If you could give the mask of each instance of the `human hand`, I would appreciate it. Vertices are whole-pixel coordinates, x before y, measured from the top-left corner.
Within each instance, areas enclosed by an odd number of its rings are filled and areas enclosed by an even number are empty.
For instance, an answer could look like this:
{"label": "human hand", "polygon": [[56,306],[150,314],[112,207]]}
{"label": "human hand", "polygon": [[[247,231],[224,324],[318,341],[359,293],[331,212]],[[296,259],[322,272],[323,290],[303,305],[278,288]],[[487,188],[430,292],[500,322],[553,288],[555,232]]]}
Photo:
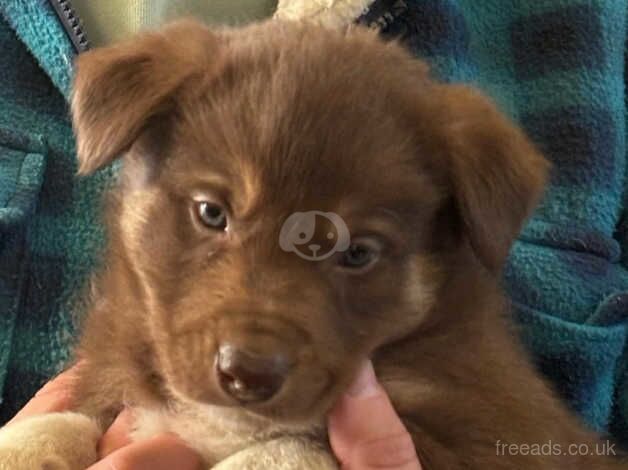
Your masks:
{"label": "human hand", "polygon": [[410,435],[393,408],[391,402],[375,376],[372,365],[369,360],[362,368],[345,394],[341,397],[328,416],[328,426],[331,445],[335,455],[340,462],[343,470],[367,470],[371,469],[410,470],[422,470]]}
{"label": "human hand", "polygon": [[[410,436],[395,412],[388,398],[374,376],[372,366],[369,361],[363,368],[348,391],[338,402],[329,416],[329,431],[332,448],[344,469],[363,470],[374,468],[397,470],[421,470],[420,465]],[[99,449],[100,461],[87,470],[131,470],[179,468],[183,470],[195,470],[202,467],[200,458],[175,436],[166,434],[132,444],[128,436],[132,421],[131,411],[125,410],[118,417],[100,440]],[[67,410],[72,404],[72,388],[76,370],[70,369],[45,385],[11,421],[16,421],[33,415]]]}
{"label": "human hand", "polygon": [[[124,410],[100,439],[98,448],[100,460],[87,470],[168,470],[175,468],[182,470],[197,470],[202,468],[202,460],[176,436],[167,433],[144,441],[131,442],[129,435],[132,424],[132,413],[128,410]],[[76,376],[76,368],[81,365],[72,368],[58,376],[43,387],[9,423],[15,422],[34,415],[64,411],[72,406],[72,389]]]}
{"label": "human hand", "polygon": [[10,424],[31,416],[49,413],[65,411],[71,406],[72,390],[73,385],[76,378],[77,365],[60,374],[44,385],[26,405],[6,424]]}

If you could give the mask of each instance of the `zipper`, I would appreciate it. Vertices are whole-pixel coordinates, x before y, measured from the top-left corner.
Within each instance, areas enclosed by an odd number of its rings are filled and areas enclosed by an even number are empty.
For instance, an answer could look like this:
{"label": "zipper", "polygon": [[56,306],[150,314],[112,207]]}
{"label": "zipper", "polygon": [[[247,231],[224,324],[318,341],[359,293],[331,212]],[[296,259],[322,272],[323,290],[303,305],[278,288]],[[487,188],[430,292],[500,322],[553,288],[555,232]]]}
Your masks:
{"label": "zipper", "polygon": [[75,49],[79,54],[88,50],[90,45],[80,20],[72,6],[70,0],[49,0],[63,26]]}

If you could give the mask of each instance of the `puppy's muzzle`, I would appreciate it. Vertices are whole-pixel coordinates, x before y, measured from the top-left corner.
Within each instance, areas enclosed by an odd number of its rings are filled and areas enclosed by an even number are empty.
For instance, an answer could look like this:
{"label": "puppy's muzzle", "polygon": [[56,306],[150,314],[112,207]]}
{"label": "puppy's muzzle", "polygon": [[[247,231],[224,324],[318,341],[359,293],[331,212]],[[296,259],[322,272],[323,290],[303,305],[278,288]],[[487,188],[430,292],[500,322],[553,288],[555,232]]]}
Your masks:
{"label": "puppy's muzzle", "polygon": [[242,404],[266,401],[277,394],[285,380],[289,369],[289,360],[285,355],[277,352],[258,353],[241,349],[230,343],[223,343],[219,348],[215,362],[217,378],[223,391]]}

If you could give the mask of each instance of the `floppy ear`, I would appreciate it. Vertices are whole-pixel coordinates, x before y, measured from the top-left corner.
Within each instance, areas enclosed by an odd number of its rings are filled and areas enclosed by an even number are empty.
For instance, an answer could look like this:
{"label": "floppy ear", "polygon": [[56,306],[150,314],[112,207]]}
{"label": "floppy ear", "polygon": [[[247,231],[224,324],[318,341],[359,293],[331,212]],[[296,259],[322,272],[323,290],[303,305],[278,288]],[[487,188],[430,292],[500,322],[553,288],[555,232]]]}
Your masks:
{"label": "floppy ear", "polygon": [[542,195],[550,165],[520,129],[513,124],[485,97],[474,89],[464,86],[438,86],[438,95],[445,110],[445,120],[441,124],[445,127],[444,143],[447,153],[447,176],[465,234],[478,258],[491,272],[498,272],[502,267],[514,240]]}
{"label": "floppy ear", "polygon": [[206,27],[192,20],[184,20],[172,24],[158,32],[143,33],[126,42],[80,54],[77,60],[72,99],[73,124],[76,135],[80,174],[88,174],[109,163],[130,147],[144,129],[150,120],[168,112],[175,106],[174,96],[178,88],[191,75],[207,71],[207,65],[215,61],[218,39]]}

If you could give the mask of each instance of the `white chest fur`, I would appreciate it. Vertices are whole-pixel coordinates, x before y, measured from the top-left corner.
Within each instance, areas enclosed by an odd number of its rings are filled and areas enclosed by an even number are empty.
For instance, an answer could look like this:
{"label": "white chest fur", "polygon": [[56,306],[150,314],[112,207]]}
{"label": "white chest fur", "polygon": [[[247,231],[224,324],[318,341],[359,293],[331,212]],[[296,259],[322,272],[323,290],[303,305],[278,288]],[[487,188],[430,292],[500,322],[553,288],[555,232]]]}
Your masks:
{"label": "white chest fur", "polygon": [[229,456],[256,443],[263,442],[285,434],[302,434],[313,431],[314,426],[279,426],[264,418],[254,416],[237,408],[218,407],[209,405],[177,403],[166,408],[158,409],[134,408],[135,428],[132,436],[134,440],[145,439],[165,432],[176,434],[202,455],[208,463],[218,462]]}

